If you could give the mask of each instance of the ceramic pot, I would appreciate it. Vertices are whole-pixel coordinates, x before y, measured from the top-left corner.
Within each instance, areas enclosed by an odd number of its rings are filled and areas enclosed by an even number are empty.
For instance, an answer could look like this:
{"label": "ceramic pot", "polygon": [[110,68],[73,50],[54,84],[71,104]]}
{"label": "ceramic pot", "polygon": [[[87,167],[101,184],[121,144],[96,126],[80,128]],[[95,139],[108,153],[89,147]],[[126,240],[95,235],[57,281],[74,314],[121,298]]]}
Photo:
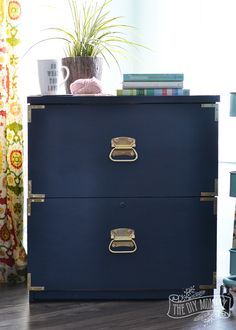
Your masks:
{"label": "ceramic pot", "polygon": [[80,79],[85,79],[94,77],[100,80],[101,80],[102,74],[103,59],[100,57],[65,57],[67,58],[62,58],[62,65],[63,65],[69,68],[70,75],[66,82],[65,83],[66,94],[71,94],[70,88],[70,84],[74,82],[75,80]]}

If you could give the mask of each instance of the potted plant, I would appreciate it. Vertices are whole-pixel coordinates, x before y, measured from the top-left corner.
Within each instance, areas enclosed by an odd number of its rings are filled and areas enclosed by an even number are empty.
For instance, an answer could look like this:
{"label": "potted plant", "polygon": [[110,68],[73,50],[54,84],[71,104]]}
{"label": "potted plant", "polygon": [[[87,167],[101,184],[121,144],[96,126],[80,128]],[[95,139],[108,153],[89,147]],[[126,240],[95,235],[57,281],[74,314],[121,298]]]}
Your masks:
{"label": "potted plant", "polygon": [[116,54],[125,51],[124,45],[143,46],[132,41],[128,41],[124,34],[123,30],[132,26],[130,26],[118,23],[122,17],[110,17],[110,11],[108,7],[112,0],[104,0],[100,3],[96,0],[89,0],[85,1],[81,0],[67,0],[69,6],[73,27],[71,31],[66,29],[63,27],[53,27],[46,29],[57,33],[57,35],[49,38],[43,39],[35,44],[30,48],[43,41],[53,39],[62,39],[65,43],[65,56],[62,60],[62,64],[68,67],[70,71],[70,76],[66,83],[66,93],[70,93],[70,84],[80,78],[90,78],[95,77],[101,80],[102,68],[103,59],[109,66],[109,57],[111,58],[119,65]]}

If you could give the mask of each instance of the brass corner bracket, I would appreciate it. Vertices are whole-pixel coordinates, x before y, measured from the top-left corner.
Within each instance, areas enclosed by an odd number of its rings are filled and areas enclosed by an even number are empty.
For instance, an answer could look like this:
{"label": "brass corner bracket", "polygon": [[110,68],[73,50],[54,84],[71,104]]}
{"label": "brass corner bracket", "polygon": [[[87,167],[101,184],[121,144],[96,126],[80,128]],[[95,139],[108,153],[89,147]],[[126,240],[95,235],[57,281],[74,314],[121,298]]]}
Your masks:
{"label": "brass corner bracket", "polygon": [[32,291],[44,291],[45,289],[45,287],[43,286],[32,286],[32,280],[31,273],[28,273],[27,276],[27,288],[29,292]]}
{"label": "brass corner bracket", "polygon": [[217,213],[217,204],[218,188],[218,179],[215,179],[214,186],[214,192],[201,192],[200,199],[201,202],[207,202],[212,201],[213,203],[213,214],[216,215]]}
{"label": "brass corner bracket", "polygon": [[212,284],[208,285],[199,285],[199,289],[202,290],[206,290],[215,289],[217,286],[217,273],[215,272],[213,272],[213,280]]}
{"label": "brass corner bracket", "polygon": [[32,191],[32,182],[30,179],[28,182],[28,190],[27,207],[27,215],[30,216],[31,216],[31,203],[41,203],[45,202],[45,194],[33,194]]}
{"label": "brass corner bracket", "polygon": [[215,121],[218,121],[219,105],[218,103],[208,103],[204,104],[201,104],[201,108],[215,108]]}
{"label": "brass corner bracket", "polygon": [[45,109],[45,105],[34,105],[28,104],[28,123],[31,123],[32,121],[32,111],[33,109],[40,110]]}

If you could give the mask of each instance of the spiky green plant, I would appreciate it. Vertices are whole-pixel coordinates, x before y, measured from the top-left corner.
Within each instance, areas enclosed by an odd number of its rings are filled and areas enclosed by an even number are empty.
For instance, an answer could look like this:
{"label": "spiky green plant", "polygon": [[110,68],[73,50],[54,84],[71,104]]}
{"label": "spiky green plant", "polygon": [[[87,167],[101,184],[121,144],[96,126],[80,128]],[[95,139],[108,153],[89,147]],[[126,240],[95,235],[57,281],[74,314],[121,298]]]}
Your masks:
{"label": "spiky green plant", "polygon": [[34,44],[31,48],[40,42],[53,39],[58,39],[62,40],[66,43],[65,52],[66,57],[89,56],[93,57],[100,56],[108,63],[109,54],[115,61],[119,65],[115,54],[121,53],[125,53],[126,50],[124,46],[127,45],[146,47],[140,44],[127,40],[124,30],[131,28],[133,27],[131,26],[119,23],[122,16],[112,17],[110,12],[109,5],[113,0],[105,0],[101,1],[93,0],[67,0],[72,18],[73,26],[72,30],[68,30],[62,27],[51,27],[45,30],[57,31],[57,36],[44,39]]}

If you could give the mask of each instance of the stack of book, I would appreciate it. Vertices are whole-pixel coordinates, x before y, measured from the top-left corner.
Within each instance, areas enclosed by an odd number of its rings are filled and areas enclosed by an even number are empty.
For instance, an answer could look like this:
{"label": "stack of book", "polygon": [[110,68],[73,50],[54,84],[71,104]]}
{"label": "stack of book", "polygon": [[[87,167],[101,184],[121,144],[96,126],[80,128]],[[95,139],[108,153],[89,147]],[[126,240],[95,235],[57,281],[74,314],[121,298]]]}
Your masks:
{"label": "stack of book", "polygon": [[123,74],[123,89],[117,89],[117,96],[181,96],[190,94],[190,89],[183,89],[184,73],[152,73],[148,74],[142,73],[144,74]]}

